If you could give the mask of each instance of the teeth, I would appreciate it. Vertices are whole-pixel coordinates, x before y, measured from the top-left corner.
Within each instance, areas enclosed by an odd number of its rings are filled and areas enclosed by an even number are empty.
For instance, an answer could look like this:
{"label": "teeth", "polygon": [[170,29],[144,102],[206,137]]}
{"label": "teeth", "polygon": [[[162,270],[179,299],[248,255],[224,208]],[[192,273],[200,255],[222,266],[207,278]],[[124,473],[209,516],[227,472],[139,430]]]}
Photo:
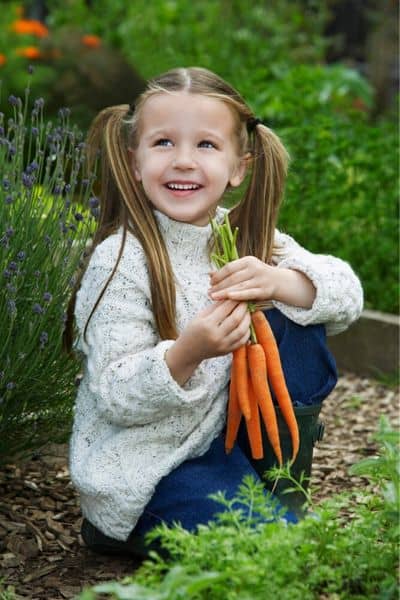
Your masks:
{"label": "teeth", "polygon": [[200,186],[196,184],[186,184],[172,183],[168,183],[167,186],[169,189],[180,190],[195,190],[199,188]]}

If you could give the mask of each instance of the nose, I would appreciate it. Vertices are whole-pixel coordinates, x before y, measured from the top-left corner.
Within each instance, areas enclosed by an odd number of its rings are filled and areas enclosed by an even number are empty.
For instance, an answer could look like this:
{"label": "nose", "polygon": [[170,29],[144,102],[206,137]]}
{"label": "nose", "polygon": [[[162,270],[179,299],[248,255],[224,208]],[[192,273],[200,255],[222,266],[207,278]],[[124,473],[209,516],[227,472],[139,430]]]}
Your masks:
{"label": "nose", "polygon": [[186,146],[182,145],[176,147],[172,163],[172,166],[177,169],[186,170],[195,168],[196,164],[195,158],[194,158],[192,149]]}

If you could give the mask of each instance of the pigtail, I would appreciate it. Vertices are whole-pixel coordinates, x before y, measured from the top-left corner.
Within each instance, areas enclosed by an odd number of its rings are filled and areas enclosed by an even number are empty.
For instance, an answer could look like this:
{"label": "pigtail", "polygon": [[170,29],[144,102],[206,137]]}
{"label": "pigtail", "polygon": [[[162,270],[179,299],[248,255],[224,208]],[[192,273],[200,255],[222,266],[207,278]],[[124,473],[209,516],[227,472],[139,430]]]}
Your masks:
{"label": "pigtail", "polygon": [[253,255],[265,262],[270,262],[273,250],[274,235],[279,209],[283,195],[289,157],[287,152],[278,136],[269,128],[261,123],[257,122],[251,135],[252,141],[251,155],[252,169],[248,186],[243,199],[231,212],[231,225],[239,227],[238,248],[240,256]]}
{"label": "pigtail", "polygon": [[169,257],[150,204],[133,176],[128,149],[130,141],[129,136],[131,125],[127,119],[129,105],[120,105],[103,109],[95,119],[89,131],[87,141],[87,161],[89,168],[100,155],[100,213],[98,226],[90,249],[86,254],[86,260],[77,279],[67,310],[67,318],[63,336],[63,346],[68,354],[72,355],[73,331],[73,319],[77,292],[90,259],[97,245],[122,226],[122,239],[117,259],[112,271],[98,297],[86,322],[83,335],[85,340],[89,322],[115,273],[123,253],[128,230],[132,233],[142,245],[148,264],[153,313],[158,331],[161,339],[177,339],[176,316],[176,298],[174,277]]}

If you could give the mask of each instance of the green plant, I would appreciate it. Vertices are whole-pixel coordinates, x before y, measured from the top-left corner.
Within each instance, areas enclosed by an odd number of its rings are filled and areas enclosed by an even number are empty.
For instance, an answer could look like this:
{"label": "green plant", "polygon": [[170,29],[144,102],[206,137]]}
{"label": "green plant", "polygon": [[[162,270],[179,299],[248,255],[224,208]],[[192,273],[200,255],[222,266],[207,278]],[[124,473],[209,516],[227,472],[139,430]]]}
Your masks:
{"label": "green plant", "polygon": [[[81,596],[81,600],[96,600],[98,592],[119,600],[132,600],[142,598],[170,600],[180,598],[224,600],[269,600],[275,598],[286,600],[314,600],[322,596],[342,600],[367,598],[394,599],[398,597],[399,588],[396,573],[399,543],[398,464],[398,434],[382,418],[377,438],[382,446],[378,457],[361,461],[353,470],[369,479],[370,485],[362,490],[338,495],[318,506],[313,505],[313,513],[294,526],[278,520],[267,523],[261,521],[272,517],[271,508],[266,504],[261,485],[250,478],[244,481],[237,498],[228,501],[221,493],[214,496],[226,509],[215,522],[199,527],[195,535],[179,528],[158,527],[150,534],[150,538],[159,537],[170,557],[167,561],[154,554],[136,573],[119,584],[112,583],[96,586]],[[248,515],[236,506],[238,501],[248,507]],[[283,469],[282,476],[290,475]]]}
{"label": "green plant", "polygon": [[93,174],[86,175],[83,170],[84,146],[81,134],[69,125],[68,109],[60,109],[57,122],[45,121],[43,114],[44,99],[36,99],[29,109],[30,86],[28,84],[24,101],[14,96],[8,98],[14,115],[8,121],[0,114],[0,270],[3,283],[0,293],[0,315],[2,346],[0,352],[0,461],[8,460],[18,454],[33,450],[48,441],[64,440],[70,426],[75,377],[80,365],[62,354],[61,342],[66,306],[80,258],[93,229],[97,200],[92,194]]}
{"label": "green plant", "polygon": [[4,582],[3,578],[0,578],[0,600],[16,600],[15,591],[15,590],[14,586],[8,586],[8,584],[5,588],[3,584]]}
{"label": "green plant", "polygon": [[396,196],[398,147],[396,140],[396,127],[389,120],[373,125],[357,120],[316,113],[313,123],[303,118],[300,123],[285,128],[281,131],[292,155],[292,168],[289,176],[285,202],[281,212],[280,226],[312,251],[334,254],[349,262],[361,278],[364,288],[367,307],[397,313],[399,309],[397,287],[399,269],[395,250],[398,246],[398,200]]}

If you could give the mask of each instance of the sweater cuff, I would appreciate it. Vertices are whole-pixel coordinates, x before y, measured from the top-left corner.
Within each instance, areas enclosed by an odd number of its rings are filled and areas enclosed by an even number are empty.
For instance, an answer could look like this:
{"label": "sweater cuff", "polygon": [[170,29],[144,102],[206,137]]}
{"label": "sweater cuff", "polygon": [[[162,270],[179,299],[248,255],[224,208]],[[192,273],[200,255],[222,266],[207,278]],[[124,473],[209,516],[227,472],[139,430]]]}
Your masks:
{"label": "sweater cuff", "polygon": [[165,357],[166,353],[174,344],[176,340],[165,340],[160,342],[155,349],[155,355],[159,357],[160,367],[164,372],[164,378],[169,381],[168,386],[175,397],[183,395],[186,401],[191,401],[193,394],[196,396],[198,390],[201,389],[202,396],[206,390],[207,377],[206,377],[201,362],[200,364],[183,386],[179,385],[173,377],[166,362]]}
{"label": "sweater cuff", "polygon": [[326,293],[326,279],[321,273],[321,269],[313,269],[309,262],[304,262],[297,257],[290,257],[281,261],[276,268],[285,268],[299,271],[308,277],[313,284],[316,290],[316,295],[312,306],[308,309],[289,305],[279,301],[272,300],[273,306],[280,310],[283,314],[296,323],[303,326],[315,323],[323,323],[332,319],[332,297]]}

